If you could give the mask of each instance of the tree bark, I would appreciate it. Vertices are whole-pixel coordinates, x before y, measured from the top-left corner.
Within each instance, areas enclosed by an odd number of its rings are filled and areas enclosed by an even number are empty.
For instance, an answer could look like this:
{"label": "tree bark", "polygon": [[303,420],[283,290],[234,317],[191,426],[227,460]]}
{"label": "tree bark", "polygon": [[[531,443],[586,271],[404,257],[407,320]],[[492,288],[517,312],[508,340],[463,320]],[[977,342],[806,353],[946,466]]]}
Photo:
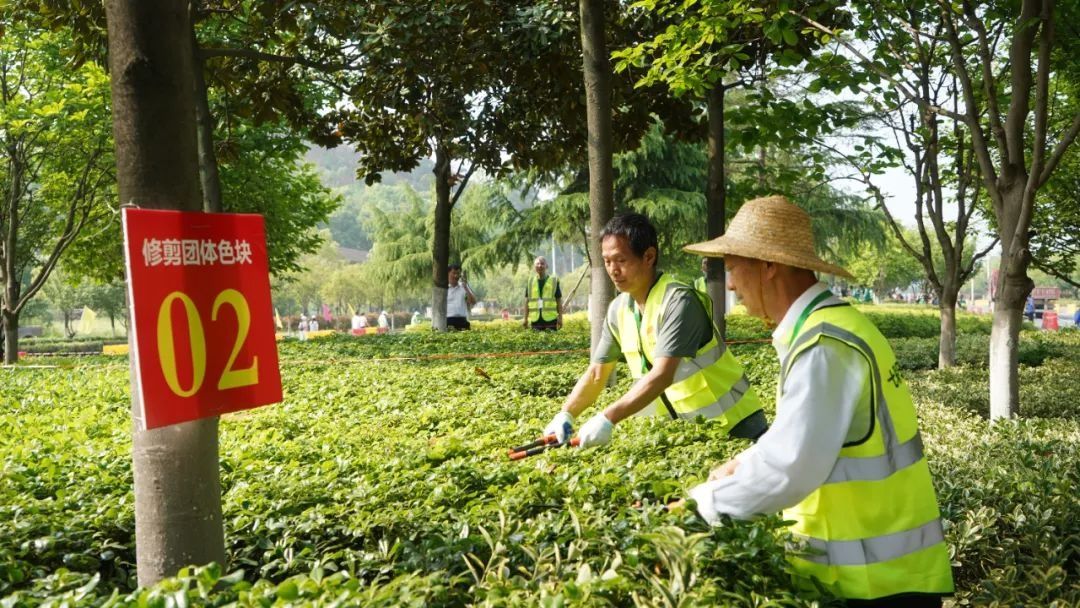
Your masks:
{"label": "tree bark", "polygon": [[2,313],[2,323],[4,335],[4,347],[2,351],[4,363],[10,365],[17,363],[18,357],[18,314],[3,310]]}
{"label": "tree bark", "polygon": [[611,67],[606,49],[603,0],[579,0],[580,26],[583,54],[583,71],[587,110],[590,218],[591,237],[588,244],[591,262],[590,301],[591,348],[595,349],[600,339],[607,309],[614,296],[614,288],[603,265],[600,236],[605,225],[614,215],[612,122],[611,109]]}
{"label": "tree bark", "polygon": [[8,159],[9,189],[7,199],[2,203],[8,206],[6,217],[6,232],[3,236],[3,243],[0,251],[3,255],[3,266],[0,270],[0,274],[3,278],[3,296],[0,300],[0,311],[3,315],[4,337],[4,363],[9,365],[17,362],[18,354],[18,315],[21,286],[20,282],[22,278],[17,270],[16,255],[19,224],[19,203],[22,195],[24,167],[20,156],[21,152],[16,144],[9,142],[7,146]]}
{"label": "tree bark", "polygon": [[[708,240],[724,235],[726,221],[724,106],[726,89],[722,82],[718,82],[709,92],[707,101],[708,123],[708,171],[706,192]],[[726,337],[726,283],[725,268],[720,258],[712,258],[707,261],[706,285],[707,291],[712,301],[714,322],[721,335]]]}
{"label": "tree bark", "polygon": [[1026,204],[1028,210],[1033,201],[1025,201],[1025,177],[1017,180],[1008,188],[1002,190],[1002,206],[1004,212],[999,215],[1002,251],[998,280],[998,297],[994,311],[990,344],[990,419],[1011,418],[1019,414],[1018,344],[1024,304],[1034,285],[1027,272],[1030,261],[1027,225],[1023,226],[1023,230],[1016,230]]}
{"label": "tree bark", "polygon": [[[198,181],[190,24],[185,0],[107,0],[106,5],[118,187],[121,202],[147,208],[197,210],[202,207]],[[224,563],[225,556],[220,499],[217,427],[217,417],[146,431],[133,427],[133,464],[135,499],[136,555],[139,585],[148,586],[190,564]],[[139,389],[133,368],[132,379],[132,412],[139,412]]]}
{"label": "tree bark", "polygon": [[940,292],[939,300],[940,322],[939,357],[939,369],[956,366],[956,305],[958,293],[958,286],[954,284],[947,284]]}
{"label": "tree bark", "polygon": [[433,278],[432,305],[432,322],[435,330],[443,332],[447,331],[447,302],[450,229],[452,206],[450,198],[450,153],[441,145],[437,145],[434,171],[435,178],[436,202],[433,232],[432,274]]}
{"label": "tree bark", "polygon": [[218,213],[223,212],[223,208],[219,170],[214,145],[213,119],[208,100],[208,92],[204,75],[205,63],[199,53],[193,22],[191,22],[191,40],[193,56],[193,79],[197,133],[199,175],[202,193],[204,211]]}

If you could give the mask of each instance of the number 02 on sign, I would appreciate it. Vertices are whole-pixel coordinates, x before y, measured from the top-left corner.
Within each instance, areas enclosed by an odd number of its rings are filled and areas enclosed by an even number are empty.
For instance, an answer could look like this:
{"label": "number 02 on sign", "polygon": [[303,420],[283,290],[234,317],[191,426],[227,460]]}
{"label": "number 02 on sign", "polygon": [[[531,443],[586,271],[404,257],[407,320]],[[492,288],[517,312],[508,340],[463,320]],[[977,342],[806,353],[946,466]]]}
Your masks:
{"label": "number 02 on sign", "polygon": [[282,397],[271,300],[264,223],[262,216],[247,214],[217,214],[125,208],[123,214],[126,265],[132,320],[132,351],[141,410],[137,415],[140,428],[150,429],[278,402]]}

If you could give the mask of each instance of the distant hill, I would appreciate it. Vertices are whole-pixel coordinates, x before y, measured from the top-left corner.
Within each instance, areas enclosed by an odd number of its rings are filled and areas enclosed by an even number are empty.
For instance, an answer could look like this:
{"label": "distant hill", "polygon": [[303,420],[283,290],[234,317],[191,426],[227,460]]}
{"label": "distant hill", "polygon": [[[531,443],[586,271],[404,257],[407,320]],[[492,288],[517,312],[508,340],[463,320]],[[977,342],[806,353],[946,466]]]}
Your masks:
{"label": "distant hill", "polygon": [[[360,155],[346,145],[331,149],[314,146],[309,147],[305,158],[317,168],[324,185],[331,188],[364,189],[364,183],[356,177],[356,168]],[[382,184],[393,185],[400,183],[408,183],[418,192],[426,192],[434,187],[433,161],[424,158],[411,173],[382,173]]]}

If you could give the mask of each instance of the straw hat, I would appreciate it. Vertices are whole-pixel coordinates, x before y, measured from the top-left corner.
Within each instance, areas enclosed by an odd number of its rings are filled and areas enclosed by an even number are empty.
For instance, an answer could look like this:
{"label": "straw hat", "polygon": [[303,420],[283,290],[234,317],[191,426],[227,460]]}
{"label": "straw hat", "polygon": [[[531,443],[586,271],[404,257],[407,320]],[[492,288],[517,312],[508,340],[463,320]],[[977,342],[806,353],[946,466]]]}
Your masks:
{"label": "straw hat", "polygon": [[683,251],[709,257],[720,257],[731,255],[778,263],[853,279],[852,275],[843,268],[823,261],[814,251],[814,239],[809,215],[803,210],[790,202],[783,196],[771,196],[747,201],[737,212],[724,235],[711,240],[686,246]]}

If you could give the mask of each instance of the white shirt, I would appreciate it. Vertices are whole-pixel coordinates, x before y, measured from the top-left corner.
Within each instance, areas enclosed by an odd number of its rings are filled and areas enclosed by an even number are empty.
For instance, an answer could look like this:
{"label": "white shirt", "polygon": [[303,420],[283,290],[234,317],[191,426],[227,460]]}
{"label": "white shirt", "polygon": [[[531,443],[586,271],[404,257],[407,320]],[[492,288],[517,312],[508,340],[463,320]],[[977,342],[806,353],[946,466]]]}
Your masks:
{"label": "white shirt", "polygon": [[457,285],[452,285],[447,288],[447,317],[468,317],[468,308],[466,299],[467,293],[463,285],[460,281]]}
{"label": "white shirt", "polygon": [[[795,505],[824,483],[835,464],[844,443],[863,437],[869,428],[870,372],[868,363],[855,349],[834,340],[826,339],[800,355],[792,365],[784,384],[784,393],[777,405],[776,420],[757,443],[737,456],[739,464],[734,474],[725,478],[700,484],[689,492],[703,517],[713,524],[721,513],[744,519],[759,514],[773,513]],[[819,282],[807,290],[792,304],[773,334],[773,345],[782,363],[786,355],[797,319],[814,298],[828,288]]]}
{"label": "white shirt", "polygon": [[385,313],[381,313],[377,320],[378,327],[385,328],[389,327],[388,317]]}
{"label": "white shirt", "polygon": [[363,328],[366,324],[366,318],[358,314],[354,314],[351,320],[351,329],[355,330]]}

